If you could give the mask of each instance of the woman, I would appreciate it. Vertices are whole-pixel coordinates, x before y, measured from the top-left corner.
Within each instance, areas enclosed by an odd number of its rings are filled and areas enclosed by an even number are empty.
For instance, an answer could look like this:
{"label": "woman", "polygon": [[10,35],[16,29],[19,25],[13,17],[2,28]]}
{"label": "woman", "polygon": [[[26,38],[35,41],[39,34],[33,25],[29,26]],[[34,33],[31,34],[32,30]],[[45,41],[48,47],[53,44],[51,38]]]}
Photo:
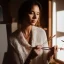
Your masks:
{"label": "woman", "polygon": [[9,64],[48,64],[47,59],[47,55],[49,51],[47,50],[41,49],[44,47],[48,47],[48,44],[46,35],[45,31],[41,28],[35,26],[39,26],[41,24],[39,23],[41,19],[41,13],[42,9],[40,3],[36,1],[27,1],[22,4],[24,5],[21,5],[19,10],[18,17],[19,22],[17,22],[21,24],[21,27],[16,31],[12,34],[10,38],[9,49],[8,49],[10,54],[10,58],[8,60]]}

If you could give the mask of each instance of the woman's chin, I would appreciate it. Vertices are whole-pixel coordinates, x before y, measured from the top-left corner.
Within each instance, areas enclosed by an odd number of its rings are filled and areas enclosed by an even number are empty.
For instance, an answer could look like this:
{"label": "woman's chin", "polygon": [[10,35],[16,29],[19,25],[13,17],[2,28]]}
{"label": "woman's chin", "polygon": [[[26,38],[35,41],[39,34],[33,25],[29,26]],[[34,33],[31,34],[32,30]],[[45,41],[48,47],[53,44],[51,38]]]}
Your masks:
{"label": "woman's chin", "polygon": [[35,26],[35,23],[31,23],[32,26]]}

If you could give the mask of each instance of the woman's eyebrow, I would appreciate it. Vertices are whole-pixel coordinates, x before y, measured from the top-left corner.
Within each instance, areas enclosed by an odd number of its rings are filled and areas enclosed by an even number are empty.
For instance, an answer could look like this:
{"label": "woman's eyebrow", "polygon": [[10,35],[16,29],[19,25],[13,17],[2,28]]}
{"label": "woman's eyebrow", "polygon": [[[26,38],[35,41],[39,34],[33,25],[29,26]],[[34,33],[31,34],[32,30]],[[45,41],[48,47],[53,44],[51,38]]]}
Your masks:
{"label": "woman's eyebrow", "polygon": [[[33,13],[35,12],[31,10],[29,13]],[[40,14],[39,10],[38,12],[35,13]]]}
{"label": "woman's eyebrow", "polygon": [[40,12],[36,12],[39,13],[40,15]]}

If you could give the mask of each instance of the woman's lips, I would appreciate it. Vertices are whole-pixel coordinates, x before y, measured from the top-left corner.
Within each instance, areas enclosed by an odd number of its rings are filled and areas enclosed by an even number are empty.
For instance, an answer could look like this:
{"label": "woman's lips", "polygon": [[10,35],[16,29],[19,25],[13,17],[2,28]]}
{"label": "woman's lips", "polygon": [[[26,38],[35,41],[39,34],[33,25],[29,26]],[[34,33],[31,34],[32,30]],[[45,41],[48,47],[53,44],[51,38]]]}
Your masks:
{"label": "woman's lips", "polygon": [[32,23],[36,22],[36,20],[32,20]]}

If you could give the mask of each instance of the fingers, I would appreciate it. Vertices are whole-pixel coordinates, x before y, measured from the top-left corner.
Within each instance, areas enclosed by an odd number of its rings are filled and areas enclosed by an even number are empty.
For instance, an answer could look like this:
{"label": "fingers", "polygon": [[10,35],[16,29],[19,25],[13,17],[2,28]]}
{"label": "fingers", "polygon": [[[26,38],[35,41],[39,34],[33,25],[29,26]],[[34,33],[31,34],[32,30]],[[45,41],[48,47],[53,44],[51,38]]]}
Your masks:
{"label": "fingers", "polygon": [[42,53],[42,47],[44,46],[40,45],[36,45],[38,46],[34,47],[34,50],[37,55],[41,55]]}
{"label": "fingers", "polygon": [[55,54],[58,50],[58,46],[56,46],[58,45],[54,46],[54,52]]}
{"label": "fingers", "polygon": [[43,46],[41,45],[37,45],[37,48],[41,49]]}
{"label": "fingers", "polygon": [[32,48],[36,49],[42,49],[43,46],[42,45],[38,45]]}

